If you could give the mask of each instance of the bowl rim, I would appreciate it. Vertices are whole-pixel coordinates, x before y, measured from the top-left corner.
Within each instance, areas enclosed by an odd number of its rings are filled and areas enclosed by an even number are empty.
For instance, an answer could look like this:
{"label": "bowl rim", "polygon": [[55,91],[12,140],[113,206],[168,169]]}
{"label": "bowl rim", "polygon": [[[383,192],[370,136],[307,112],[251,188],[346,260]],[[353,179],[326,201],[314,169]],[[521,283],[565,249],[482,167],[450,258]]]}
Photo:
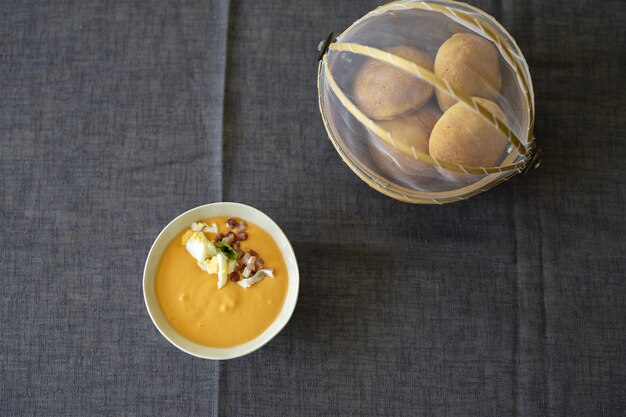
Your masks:
{"label": "bowl rim", "polygon": [[[257,208],[237,202],[214,202],[195,207],[178,215],[173,219],[162,229],[153,242],[148,253],[144,267],[142,283],[144,303],[152,322],[162,336],[178,349],[188,354],[199,358],[215,360],[224,360],[233,359],[247,355],[259,349],[265,345],[281,332],[290,320],[295,310],[299,293],[299,270],[295,253],[289,240],[283,231],[273,219]],[[231,347],[222,348],[206,346],[187,339],[175,330],[162,315],[162,311],[155,294],[151,293],[150,285],[154,286],[154,276],[164,250],[170,243],[173,237],[169,237],[166,242],[162,242],[185,219],[203,211],[221,208],[230,213],[225,215],[244,219],[262,227],[274,240],[279,247],[288,271],[288,288],[283,305],[276,319],[259,335],[253,339],[242,344]],[[258,224],[261,222],[270,226],[271,230]],[[161,253],[157,254],[158,247],[161,246]],[[189,222],[198,221],[198,216]],[[176,229],[174,236],[180,231]],[[242,211],[247,215],[241,216]]]}

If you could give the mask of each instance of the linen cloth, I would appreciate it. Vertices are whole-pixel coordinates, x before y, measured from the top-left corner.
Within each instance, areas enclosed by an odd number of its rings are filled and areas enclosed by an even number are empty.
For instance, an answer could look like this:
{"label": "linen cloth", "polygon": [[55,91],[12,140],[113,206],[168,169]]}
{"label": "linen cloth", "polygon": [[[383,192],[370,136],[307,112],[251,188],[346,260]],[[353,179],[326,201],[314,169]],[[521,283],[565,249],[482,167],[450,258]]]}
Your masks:
{"label": "linen cloth", "polygon": [[[363,184],[341,161],[326,136],[316,101],[317,45],[330,31],[340,32],[379,3],[375,1],[136,1],[2,1],[0,10],[0,414],[10,416],[216,416],[253,415],[284,416],[505,416],[623,416],[626,412],[626,232],[623,165],[626,159],[625,46],[626,3],[619,1],[472,1],[501,22],[515,37],[529,63],[536,94],[536,137],[545,152],[541,168],[464,202],[443,206],[415,206],[393,201]],[[292,242],[299,261],[301,282],[299,301],[291,322],[271,343],[244,358],[223,362],[205,361],[179,352],[158,333],[145,310],[141,288],[143,265],[152,241],[169,220],[189,208],[213,201],[238,201],[258,207],[277,221]]]}

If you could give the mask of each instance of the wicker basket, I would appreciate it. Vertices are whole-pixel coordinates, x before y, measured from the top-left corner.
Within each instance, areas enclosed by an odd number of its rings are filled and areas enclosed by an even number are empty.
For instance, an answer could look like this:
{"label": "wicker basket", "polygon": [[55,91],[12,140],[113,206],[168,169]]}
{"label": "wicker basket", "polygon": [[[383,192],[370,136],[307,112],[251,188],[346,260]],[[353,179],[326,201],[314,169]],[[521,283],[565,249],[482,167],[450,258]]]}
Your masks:
{"label": "wicker basket", "polygon": [[[398,1],[379,7],[358,20],[335,39],[331,36],[322,44],[318,72],[318,89],[320,110],[329,138],[346,164],[370,186],[395,199],[412,203],[441,204],[465,199],[490,188],[531,167],[538,166],[533,134],[534,100],[532,84],[527,64],[515,41],[494,18],[467,4],[450,1]],[[443,132],[446,123],[454,129],[468,129],[471,121],[484,125],[501,139],[502,149],[495,163],[474,165],[462,161],[434,156],[434,132],[422,148],[398,137],[395,127],[400,120],[422,111],[425,106],[438,107],[444,111],[432,131]],[[444,62],[442,45],[457,33],[465,34],[455,39],[479,37],[493,55],[501,80],[498,89],[489,84],[483,97],[475,92],[470,82],[469,92],[447,79],[449,72],[438,71],[438,62]],[[459,47],[450,54],[452,62],[476,80],[475,85],[483,83],[482,74],[488,71],[487,64],[473,58],[463,50],[469,46],[457,40]],[[409,47],[432,59],[434,69],[394,52],[399,47]],[[471,131],[463,133],[473,149],[461,149],[466,153],[479,154],[477,160],[481,160],[482,147],[490,138],[479,137]],[[414,108],[410,108],[416,97],[412,89],[416,85],[425,86],[434,92],[427,101]],[[468,114],[468,118],[454,119],[450,108],[441,107],[440,96],[456,102],[455,113]],[[487,97],[503,111],[497,114],[480,100]],[[390,89],[376,77],[376,71],[384,71],[385,80],[392,80]],[[379,108],[386,111],[387,107],[402,114],[380,116]],[[465,55],[478,62],[472,65],[463,62]],[[359,75],[369,66],[369,78]],[[380,91],[392,97],[383,97],[380,105]]]}

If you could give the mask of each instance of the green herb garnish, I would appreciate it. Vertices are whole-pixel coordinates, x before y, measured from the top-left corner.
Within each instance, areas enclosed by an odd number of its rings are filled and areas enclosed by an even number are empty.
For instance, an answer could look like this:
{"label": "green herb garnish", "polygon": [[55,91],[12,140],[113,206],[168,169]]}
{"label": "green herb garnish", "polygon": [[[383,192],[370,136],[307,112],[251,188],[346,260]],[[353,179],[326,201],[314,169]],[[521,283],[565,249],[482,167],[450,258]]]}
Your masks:
{"label": "green herb garnish", "polygon": [[237,252],[228,244],[224,242],[213,242],[214,246],[220,250],[225,256],[232,260],[236,260],[237,258]]}

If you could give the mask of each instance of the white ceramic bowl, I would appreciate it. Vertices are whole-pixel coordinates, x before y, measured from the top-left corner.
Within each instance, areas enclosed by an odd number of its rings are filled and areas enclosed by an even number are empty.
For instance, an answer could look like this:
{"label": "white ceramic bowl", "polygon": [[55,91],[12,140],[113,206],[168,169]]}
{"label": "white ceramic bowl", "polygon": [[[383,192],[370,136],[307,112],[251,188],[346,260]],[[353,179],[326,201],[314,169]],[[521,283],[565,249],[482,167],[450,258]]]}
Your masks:
{"label": "white ceramic bowl", "polygon": [[[160,233],[153,244],[148,255],[144,269],[143,284],[144,297],[147,309],[153,322],[162,335],[175,346],[186,353],[202,358],[220,360],[236,358],[250,353],[258,349],[267,343],[281,331],[291,317],[296,305],[299,288],[299,271],[293,248],[285,235],[276,223],[264,213],[252,207],[240,203],[224,202],[219,202],[196,207],[180,215],[170,222]],[[288,271],[288,290],[284,304],[277,318],[264,332],[254,339],[238,346],[226,348],[214,348],[195,343],[183,337],[167,321],[162,312],[156,296],[155,285],[155,277],[159,262],[166,248],[174,237],[193,222],[216,216],[226,216],[240,218],[256,224],[269,233],[276,243],[282,253]]]}

